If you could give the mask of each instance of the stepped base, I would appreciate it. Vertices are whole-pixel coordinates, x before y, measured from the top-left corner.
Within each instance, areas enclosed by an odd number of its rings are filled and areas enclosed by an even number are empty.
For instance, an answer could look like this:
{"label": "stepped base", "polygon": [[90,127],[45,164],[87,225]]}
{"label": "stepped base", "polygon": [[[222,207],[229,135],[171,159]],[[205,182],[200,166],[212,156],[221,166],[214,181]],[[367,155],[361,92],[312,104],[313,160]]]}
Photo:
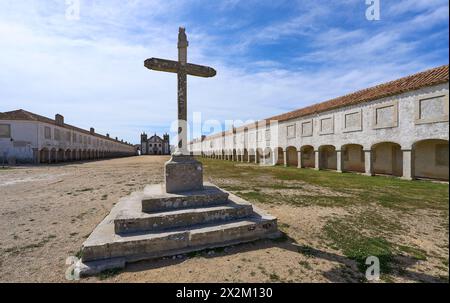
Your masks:
{"label": "stepped base", "polygon": [[[148,187],[142,192],[137,192],[120,200],[114,207],[111,212],[95,229],[82,246],[82,258],[77,264],[75,270],[79,272],[81,276],[93,275],[108,269],[125,267],[126,263],[155,258],[177,255],[210,248],[223,247],[230,245],[257,240],[263,238],[275,238],[280,235],[277,229],[277,218],[264,213],[244,200],[230,193],[225,192],[228,198],[224,205],[216,206],[210,206],[186,209],[177,209],[170,211],[155,213],[143,213],[140,207],[142,203],[148,196]],[[219,189],[209,184],[204,184],[208,187]],[[153,229],[155,222],[157,222],[157,229]]]}

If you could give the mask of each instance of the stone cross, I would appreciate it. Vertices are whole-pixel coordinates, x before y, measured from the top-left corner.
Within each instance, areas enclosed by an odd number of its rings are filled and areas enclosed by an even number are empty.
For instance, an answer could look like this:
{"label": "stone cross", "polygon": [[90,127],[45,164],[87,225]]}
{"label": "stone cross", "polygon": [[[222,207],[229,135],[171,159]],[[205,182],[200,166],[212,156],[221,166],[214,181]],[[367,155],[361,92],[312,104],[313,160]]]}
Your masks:
{"label": "stone cross", "polygon": [[152,70],[177,73],[178,77],[178,145],[174,155],[179,156],[188,155],[187,148],[187,75],[202,77],[213,77],[216,75],[216,71],[210,67],[187,63],[187,51],[188,43],[185,31],[185,28],[179,27],[178,46],[178,61],[174,61],[156,58],[152,58],[145,60],[144,66]]}

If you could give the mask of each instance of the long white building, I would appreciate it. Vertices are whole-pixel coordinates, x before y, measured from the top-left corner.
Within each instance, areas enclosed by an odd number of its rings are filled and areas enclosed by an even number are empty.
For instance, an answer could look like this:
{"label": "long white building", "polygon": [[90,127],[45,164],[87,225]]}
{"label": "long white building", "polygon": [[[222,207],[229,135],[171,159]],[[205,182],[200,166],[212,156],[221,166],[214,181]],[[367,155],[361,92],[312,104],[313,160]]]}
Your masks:
{"label": "long white building", "polygon": [[345,171],[360,172],[369,175],[381,174],[401,177],[405,179],[426,178],[449,180],[449,66],[445,65],[327,101],[280,115],[227,131],[193,140],[189,145],[190,151],[195,154],[220,159],[276,165],[294,166],[300,168],[328,169],[340,172]]}
{"label": "long white building", "polygon": [[133,145],[116,138],[110,138],[109,133],[105,136],[96,133],[93,127],[89,131],[65,123],[63,115],[57,114],[53,120],[21,109],[8,112],[0,113],[0,163],[5,162],[10,164],[21,163],[54,163],[67,161],[84,160],[92,160],[104,158],[131,156],[136,155],[136,150]]}

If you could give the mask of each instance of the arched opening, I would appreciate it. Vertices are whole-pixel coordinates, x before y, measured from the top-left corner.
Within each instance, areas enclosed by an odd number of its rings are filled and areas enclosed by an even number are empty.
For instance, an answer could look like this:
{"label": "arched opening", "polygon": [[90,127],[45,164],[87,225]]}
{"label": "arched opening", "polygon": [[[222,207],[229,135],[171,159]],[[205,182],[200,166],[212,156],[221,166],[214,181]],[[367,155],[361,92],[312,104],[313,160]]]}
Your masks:
{"label": "arched opening", "polygon": [[319,147],[319,168],[322,169],[336,170],[337,168],[337,155],[335,147],[331,145],[325,145]]}
{"label": "arched opening", "polygon": [[315,160],[314,147],[309,145],[308,145],[301,147],[301,154],[302,168],[315,168]]}
{"label": "arched opening", "polygon": [[249,152],[249,156],[250,162],[254,162],[255,160],[255,151],[254,149],[250,149]]}
{"label": "arched opening", "polygon": [[264,162],[264,164],[268,165],[272,165],[272,157],[273,159],[272,149],[270,147],[266,147],[263,152],[263,156],[262,158]]}
{"label": "arched opening", "polygon": [[49,150],[46,148],[44,148],[40,150],[40,162],[43,163],[49,163],[50,159],[49,158],[50,154],[49,156]]}
{"label": "arched opening", "polygon": [[264,152],[262,148],[257,148],[256,151],[256,163],[264,163]]}
{"label": "arched opening", "polygon": [[235,161],[237,160],[237,153],[236,149],[233,149],[232,154],[232,160]]}
{"label": "arched opening", "polygon": [[74,161],[78,160],[77,159],[77,151],[76,150],[72,150],[71,160]]}
{"label": "arched opening", "polygon": [[363,146],[356,144],[348,144],[343,146],[341,150],[342,164],[342,171],[349,171],[365,173],[365,157],[363,149]]}
{"label": "arched opening", "polygon": [[62,162],[64,161],[65,151],[63,149],[59,149],[57,155],[57,160],[58,162]]}
{"label": "arched opening", "polygon": [[449,144],[448,140],[434,139],[429,139],[416,142],[413,146],[412,153],[413,151],[413,177],[418,178],[423,178],[443,180],[449,180]]}
{"label": "arched opening", "polygon": [[72,159],[72,154],[70,149],[68,149],[67,151],[66,149],[65,156],[65,160],[67,161],[71,161]]}
{"label": "arched opening", "polygon": [[284,156],[283,149],[280,147],[278,147],[277,150],[277,160],[276,164],[279,165],[284,165]]}
{"label": "arched opening", "polygon": [[247,161],[248,163],[249,159],[248,158],[249,154],[247,149],[244,149],[243,157],[243,161]]}
{"label": "arched opening", "polygon": [[378,174],[398,176],[403,176],[403,157],[400,145],[396,143],[390,142],[382,142],[372,146],[372,165],[374,174]]}
{"label": "arched opening", "polygon": [[286,158],[287,166],[299,167],[298,166],[298,155],[296,147],[290,146],[286,148]]}
{"label": "arched opening", "polygon": [[52,149],[50,153],[50,161],[48,162],[52,163],[55,163],[57,160],[57,151],[56,149]]}

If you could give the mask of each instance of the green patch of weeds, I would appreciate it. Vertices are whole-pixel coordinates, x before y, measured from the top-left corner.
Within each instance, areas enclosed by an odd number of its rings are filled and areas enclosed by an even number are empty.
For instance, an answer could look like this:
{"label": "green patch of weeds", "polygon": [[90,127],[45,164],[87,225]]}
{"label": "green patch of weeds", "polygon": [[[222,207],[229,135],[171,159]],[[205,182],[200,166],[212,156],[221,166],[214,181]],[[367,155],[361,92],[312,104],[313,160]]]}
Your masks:
{"label": "green patch of weeds", "polygon": [[269,276],[270,280],[276,282],[276,281],[280,281],[281,280],[278,274],[276,273],[271,273]]}
{"label": "green patch of weeds", "polygon": [[112,269],[106,270],[102,272],[97,277],[101,280],[105,280],[113,277],[117,275],[121,272],[121,269],[119,268],[116,268]]}
{"label": "green patch of weeds", "polygon": [[299,265],[300,265],[305,268],[309,270],[312,270],[312,266],[306,261],[299,261]]}
{"label": "green patch of weeds", "polygon": [[343,252],[345,256],[352,260],[356,261],[358,268],[361,272],[365,272],[366,268],[365,260],[370,256],[376,256],[380,262],[380,272],[383,274],[389,274],[392,270],[392,263],[395,250],[392,244],[382,237],[373,237],[365,235],[347,220],[333,219],[328,221],[324,227],[324,231],[330,240]]}
{"label": "green patch of weeds", "polygon": [[399,244],[398,248],[400,251],[406,253],[413,258],[417,260],[423,261],[427,260],[427,255],[425,251],[421,249],[408,246],[400,245]]}

